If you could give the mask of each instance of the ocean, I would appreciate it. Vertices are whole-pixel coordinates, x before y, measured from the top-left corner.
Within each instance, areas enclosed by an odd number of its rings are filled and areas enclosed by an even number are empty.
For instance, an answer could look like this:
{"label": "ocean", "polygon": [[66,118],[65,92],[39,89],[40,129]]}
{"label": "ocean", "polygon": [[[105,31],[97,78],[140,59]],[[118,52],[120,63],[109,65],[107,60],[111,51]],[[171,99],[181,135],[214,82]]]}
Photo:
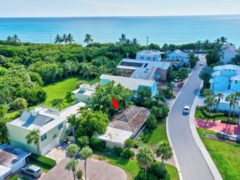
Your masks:
{"label": "ocean", "polygon": [[76,42],[83,43],[85,34],[88,33],[92,35],[95,42],[116,42],[122,33],[126,34],[128,39],[136,38],[142,44],[146,44],[147,37],[149,37],[149,43],[156,43],[162,45],[165,43],[169,43],[180,44],[194,42],[199,40],[203,41],[207,39],[214,40],[220,36],[224,36],[228,38],[228,41],[240,46],[240,15],[232,15],[230,16],[183,16],[149,17],[89,17],[55,18],[0,18],[0,39],[5,39],[9,35],[17,34],[23,42],[46,43],[54,42],[56,34],[72,33]]}

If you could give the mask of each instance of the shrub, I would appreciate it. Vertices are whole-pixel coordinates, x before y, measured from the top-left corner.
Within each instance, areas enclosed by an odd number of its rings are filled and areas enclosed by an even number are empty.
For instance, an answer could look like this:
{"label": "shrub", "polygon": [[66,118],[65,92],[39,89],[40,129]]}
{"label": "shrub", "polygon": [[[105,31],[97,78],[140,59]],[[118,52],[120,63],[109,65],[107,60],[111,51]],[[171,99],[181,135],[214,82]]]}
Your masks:
{"label": "shrub", "polygon": [[130,139],[128,139],[124,142],[124,146],[127,148],[137,148],[137,142],[132,139],[128,138]]}
{"label": "shrub", "polygon": [[89,137],[87,136],[81,136],[81,137],[77,139],[77,143],[80,148],[82,148],[89,145]]}
{"label": "shrub", "polygon": [[106,146],[106,142],[100,139],[96,136],[92,136],[90,139],[90,147],[95,150],[101,151],[105,151],[104,150]]}
{"label": "shrub", "polygon": [[11,109],[14,110],[19,110],[27,108],[28,104],[29,103],[25,100],[27,99],[22,98],[18,98],[14,100],[10,105]]}
{"label": "shrub", "polygon": [[157,161],[155,162],[154,163],[150,169],[151,173],[157,177],[157,179],[166,179],[168,175],[167,169],[166,168],[164,164]]}
{"label": "shrub", "polygon": [[146,125],[147,128],[150,129],[155,129],[157,126],[157,120],[155,116],[156,115],[151,114],[147,120]]}
{"label": "shrub", "polygon": [[123,149],[119,147],[115,147],[113,148],[114,154],[117,154],[115,155],[120,156],[122,154],[123,150]]}
{"label": "shrub", "polygon": [[40,164],[44,165],[50,168],[52,168],[56,165],[56,161],[47,157],[35,154],[31,154],[29,158],[34,162],[36,162]]}
{"label": "shrub", "polygon": [[130,158],[134,157],[135,153],[134,155],[134,152],[129,149],[125,148],[125,150],[124,148],[121,154],[121,157],[126,159],[130,159]]}
{"label": "shrub", "polygon": [[136,178],[138,180],[158,180],[157,177],[156,177],[150,173],[147,172],[146,175],[143,169],[141,169],[138,174]]}

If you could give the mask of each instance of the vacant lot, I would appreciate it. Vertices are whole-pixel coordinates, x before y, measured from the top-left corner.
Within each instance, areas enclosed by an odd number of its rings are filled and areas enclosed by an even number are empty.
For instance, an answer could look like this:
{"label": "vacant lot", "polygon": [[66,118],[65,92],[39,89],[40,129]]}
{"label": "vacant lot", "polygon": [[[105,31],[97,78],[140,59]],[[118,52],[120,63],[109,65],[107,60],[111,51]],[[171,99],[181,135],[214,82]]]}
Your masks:
{"label": "vacant lot", "polygon": [[238,144],[231,144],[224,142],[219,141],[210,139],[207,138],[202,136],[204,132],[210,134],[214,134],[214,132],[201,129],[198,129],[198,132],[203,142],[211,156],[220,172],[224,180],[239,180],[240,178],[240,170],[239,172],[240,166],[240,145]]}

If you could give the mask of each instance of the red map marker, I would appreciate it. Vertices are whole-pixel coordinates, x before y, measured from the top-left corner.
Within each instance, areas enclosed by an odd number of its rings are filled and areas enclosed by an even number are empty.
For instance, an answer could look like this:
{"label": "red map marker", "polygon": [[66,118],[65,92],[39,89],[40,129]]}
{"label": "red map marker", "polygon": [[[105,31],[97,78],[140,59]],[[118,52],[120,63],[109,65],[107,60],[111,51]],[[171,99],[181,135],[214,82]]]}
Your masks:
{"label": "red map marker", "polygon": [[119,108],[119,102],[116,102],[118,101],[114,98],[112,98],[112,106],[117,109]]}

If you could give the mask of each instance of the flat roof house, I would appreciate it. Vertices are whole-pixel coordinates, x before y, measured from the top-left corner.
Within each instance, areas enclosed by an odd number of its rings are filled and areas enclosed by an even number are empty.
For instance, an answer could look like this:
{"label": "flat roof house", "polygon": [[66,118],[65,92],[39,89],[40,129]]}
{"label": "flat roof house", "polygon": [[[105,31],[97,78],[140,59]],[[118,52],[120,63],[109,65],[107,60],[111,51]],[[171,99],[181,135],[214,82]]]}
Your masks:
{"label": "flat roof house", "polygon": [[220,57],[220,61],[224,63],[225,64],[227,64],[229,62],[238,55],[240,55],[240,54],[237,50],[234,45],[227,43],[222,46],[222,50],[221,54],[222,53]]}
{"label": "flat roof house", "polygon": [[[71,127],[67,122],[67,118],[72,115],[77,113],[80,107],[84,106],[84,103],[80,102],[65,109],[61,111],[59,111],[41,106],[38,107],[31,111],[24,111],[20,117],[12,121],[7,123],[7,127],[10,141],[11,145],[16,146],[14,147],[19,147],[27,151],[39,154],[45,154],[49,152],[53,148],[59,145],[64,141],[71,131]],[[36,145],[32,144],[27,144],[26,137],[31,131],[36,129],[40,131],[39,151]]]}
{"label": "flat roof house", "polygon": [[167,55],[167,60],[172,61],[176,61],[180,62],[184,64],[188,64],[189,62],[189,58],[188,54],[180,50],[174,50],[176,51],[169,52]]}
{"label": "flat roof house", "polygon": [[[227,102],[226,103],[225,98],[232,93],[240,92],[240,66],[227,64],[229,65],[214,66],[212,76],[210,80],[211,87],[210,85],[210,87],[214,92],[216,94],[220,92],[225,96],[220,100],[219,110],[225,111],[228,111],[230,107],[229,106],[229,102]],[[240,103],[239,101],[236,105],[235,109],[239,114],[240,110]]]}
{"label": "flat roof house", "polygon": [[153,61],[161,61],[161,52],[157,50],[144,50],[137,52],[136,59],[138,60]]}
{"label": "flat roof house", "polygon": [[110,122],[107,130],[104,135],[100,135],[99,138],[105,141],[106,141],[108,147],[123,147],[124,143],[127,139],[132,138],[134,139],[141,131],[145,124],[150,114],[150,112],[147,108],[135,106],[129,106],[129,107],[119,112],[113,117],[111,122]]}
{"label": "flat roof house", "polygon": [[4,144],[5,145],[0,145],[0,180],[2,180],[6,179],[6,177],[16,172],[20,169],[26,165],[26,158],[31,154],[18,148],[14,148],[14,147],[10,145]]}
{"label": "flat roof house", "polygon": [[128,77],[118,76],[102,74],[100,77],[101,83],[103,85],[105,85],[112,81],[116,83],[116,84],[120,84],[126,88],[127,88],[134,92],[133,93],[137,94],[139,89],[142,88],[149,88],[153,96],[157,95],[158,91],[156,82],[153,80],[148,80],[132,78]]}
{"label": "flat roof house", "polygon": [[123,59],[118,65],[117,67],[120,71],[123,76],[125,76],[139,79],[152,80],[161,81],[165,81],[167,77],[167,71],[170,67],[172,65],[168,62],[155,61],[147,60],[127,59]]}
{"label": "flat roof house", "polygon": [[85,84],[81,84],[79,88],[73,91],[72,90],[72,94],[74,94],[76,101],[87,103],[89,100],[94,94],[98,85],[98,83],[97,83],[93,85]]}

